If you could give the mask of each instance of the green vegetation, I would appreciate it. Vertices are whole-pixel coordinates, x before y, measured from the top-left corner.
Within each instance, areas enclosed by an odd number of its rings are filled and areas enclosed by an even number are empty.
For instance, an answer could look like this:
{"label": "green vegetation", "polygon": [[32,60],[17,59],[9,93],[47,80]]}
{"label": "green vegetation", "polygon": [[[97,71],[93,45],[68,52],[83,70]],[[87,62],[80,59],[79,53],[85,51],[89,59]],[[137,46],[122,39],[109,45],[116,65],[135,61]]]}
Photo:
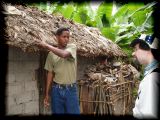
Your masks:
{"label": "green vegetation", "polygon": [[137,37],[139,37],[141,33],[152,34],[153,34],[153,21],[152,17],[153,7],[155,4],[155,2],[151,3],[145,5],[144,3],[137,3],[121,4],[114,2],[107,3],[103,2],[100,4],[97,10],[93,10],[90,4],[85,2],[80,4],[71,2],[67,4],[66,3],[62,4],[54,3],[47,3],[33,4],[29,6],[34,6],[39,8],[39,9],[47,12],[53,14],[62,14],[65,18],[70,19],[74,21],[91,27],[95,27],[99,28],[99,29],[105,37],[110,39],[114,42],[118,44],[130,57],[131,55],[131,50],[129,49],[129,45],[131,41]]}

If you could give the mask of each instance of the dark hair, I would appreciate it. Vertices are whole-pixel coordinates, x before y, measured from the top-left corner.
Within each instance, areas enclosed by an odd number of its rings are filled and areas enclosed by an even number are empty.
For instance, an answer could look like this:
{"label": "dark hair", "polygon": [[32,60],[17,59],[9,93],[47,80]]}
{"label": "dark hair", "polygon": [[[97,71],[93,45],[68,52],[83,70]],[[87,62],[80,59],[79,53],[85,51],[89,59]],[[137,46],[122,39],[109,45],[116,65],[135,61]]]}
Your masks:
{"label": "dark hair", "polygon": [[130,47],[135,47],[138,43],[139,45],[139,47],[140,49],[149,51],[150,49],[149,45],[144,41],[140,39],[135,39],[131,42]]}
{"label": "dark hair", "polygon": [[58,36],[62,34],[64,30],[65,31],[69,31],[69,28],[61,27],[63,28],[59,28],[56,32],[55,35],[59,35]]}
{"label": "dark hair", "polygon": [[160,49],[151,49],[151,51],[154,57],[157,61],[160,61]]}
{"label": "dark hair", "polygon": [[160,61],[160,49],[154,49],[150,48],[148,44],[144,41],[140,39],[136,39],[131,42],[130,47],[134,47],[138,44],[139,44],[139,48],[145,50],[149,51],[150,49],[152,54],[156,60]]}

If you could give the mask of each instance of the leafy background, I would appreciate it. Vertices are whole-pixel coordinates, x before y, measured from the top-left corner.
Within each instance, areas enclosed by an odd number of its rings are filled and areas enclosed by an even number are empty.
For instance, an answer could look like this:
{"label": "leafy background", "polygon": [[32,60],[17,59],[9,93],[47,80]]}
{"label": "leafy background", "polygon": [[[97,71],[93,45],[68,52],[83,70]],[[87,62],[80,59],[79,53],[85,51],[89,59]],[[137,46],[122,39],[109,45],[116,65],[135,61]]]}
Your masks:
{"label": "leafy background", "polygon": [[102,35],[111,40],[120,46],[128,55],[130,58],[132,52],[130,48],[129,47],[130,42],[134,39],[138,37],[143,33],[148,34],[153,34],[153,17],[152,19],[153,8],[156,3],[154,2],[146,4],[142,3],[119,3],[114,1],[109,3],[105,2],[101,2],[98,7],[97,9],[93,9],[91,5],[91,2],[75,3],[71,2],[67,3],[63,3],[53,2],[54,3],[48,2],[44,2],[32,4],[27,4],[30,6],[34,6],[38,8],[43,11],[45,11],[50,14],[60,14],[64,16],[66,18],[74,21],[78,23],[84,24],[91,27],[95,27],[99,29],[102,33]]}

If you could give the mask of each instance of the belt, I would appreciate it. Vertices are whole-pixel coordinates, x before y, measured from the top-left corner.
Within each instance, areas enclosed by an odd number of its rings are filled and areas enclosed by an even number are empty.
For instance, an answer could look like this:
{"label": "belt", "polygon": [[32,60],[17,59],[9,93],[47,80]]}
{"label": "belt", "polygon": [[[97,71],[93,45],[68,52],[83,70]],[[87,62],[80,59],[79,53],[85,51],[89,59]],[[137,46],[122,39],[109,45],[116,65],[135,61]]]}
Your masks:
{"label": "belt", "polygon": [[61,84],[54,82],[53,81],[53,86],[59,86],[57,87],[61,88],[74,87],[72,86],[76,85],[76,83],[68,84]]}

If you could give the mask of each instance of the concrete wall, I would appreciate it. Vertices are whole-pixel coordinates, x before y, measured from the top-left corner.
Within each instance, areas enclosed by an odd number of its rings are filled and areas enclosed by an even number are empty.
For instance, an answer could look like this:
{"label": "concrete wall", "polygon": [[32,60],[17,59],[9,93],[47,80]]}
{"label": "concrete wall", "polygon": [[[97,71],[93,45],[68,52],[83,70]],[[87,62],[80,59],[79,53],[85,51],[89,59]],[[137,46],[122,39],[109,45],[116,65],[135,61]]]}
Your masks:
{"label": "concrete wall", "polygon": [[9,49],[8,64],[8,69],[6,85],[6,114],[9,115],[35,115],[39,114],[39,93],[35,70],[38,69],[39,65],[39,54],[29,53],[25,53],[17,48],[10,47]]}

